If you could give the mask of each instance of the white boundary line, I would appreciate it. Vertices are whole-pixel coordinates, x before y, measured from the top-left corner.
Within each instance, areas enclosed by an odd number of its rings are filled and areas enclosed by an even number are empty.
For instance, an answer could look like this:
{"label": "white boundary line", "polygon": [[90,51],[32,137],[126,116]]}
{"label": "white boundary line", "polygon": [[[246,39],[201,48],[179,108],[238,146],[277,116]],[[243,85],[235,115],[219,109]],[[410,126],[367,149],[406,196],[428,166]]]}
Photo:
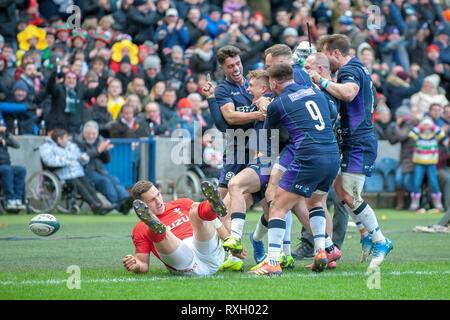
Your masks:
{"label": "white boundary line", "polygon": [[[197,281],[206,279],[211,280],[228,278],[220,274],[209,277],[182,276],[150,277],[140,277],[132,278],[128,277],[122,278],[116,278],[94,279],[81,280],[81,284],[106,283],[133,283],[159,281],[165,281],[169,280],[184,281],[193,280]],[[319,274],[313,273],[306,274],[285,272],[280,278],[320,278],[324,277],[328,278],[335,277],[365,277],[368,275],[364,272],[342,272],[338,273],[332,272]],[[47,280],[34,280],[12,281],[0,281],[0,286],[25,286],[56,285],[62,285],[67,283],[67,279],[63,280],[55,279],[51,279]],[[382,276],[405,276],[409,275],[424,276],[429,276],[450,275],[450,270],[444,271],[397,271],[381,273]],[[258,277],[244,274],[240,277],[231,277],[227,279],[240,279],[244,278],[251,279],[265,279],[262,277]]]}

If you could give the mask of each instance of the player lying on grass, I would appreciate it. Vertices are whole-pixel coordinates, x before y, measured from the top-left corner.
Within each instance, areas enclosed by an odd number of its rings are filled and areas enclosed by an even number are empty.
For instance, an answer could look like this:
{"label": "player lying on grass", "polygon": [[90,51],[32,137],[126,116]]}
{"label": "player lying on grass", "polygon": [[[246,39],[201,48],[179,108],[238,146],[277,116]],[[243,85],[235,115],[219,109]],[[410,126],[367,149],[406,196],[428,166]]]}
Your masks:
{"label": "player lying on grass", "polygon": [[326,243],[326,220],[322,202],[338,172],[340,156],[338,146],[332,130],[330,111],[328,101],[319,89],[299,85],[294,82],[292,67],[288,63],[276,64],[269,69],[270,84],[271,90],[278,96],[269,104],[265,128],[271,127],[275,123],[280,123],[286,127],[295,144],[295,158],[281,179],[276,194],[274,201],[270,208],[268,228],[268,258],[260,265],[249,272],[256,275],[277,275],[282,273],[279,260],[286,224],[284,219],[286,212],[296,206],[301,198],[306,198],[306,203],[309,213],[309,220],[310,228],[314,237],[315,246],[314,271],[321,271],[328,265],[328,259],[325,251]]}
{"label": "player lying on grass", "polygon": [[171,273],[186,275],[211,275],[217,272],[224,259],[225,253],[220,240],[228,236],[228,232],[217,217],[226,215],[226,209],[215,187],[208,182],[202,183],[202,190],[208,200],[199,203],[189,199],[181,199],[165,203],[159,190],[149,181],[141,180],[134,185],[131,191],[134,201],[133,206],[136,213],[141,222],[137,223],[132,232],[132,238],[135,248],[135,255],[128,255],[123,258],[124,267],[130,272],[139,273],[148,272],[150,254],[153,253],[167,268]]}

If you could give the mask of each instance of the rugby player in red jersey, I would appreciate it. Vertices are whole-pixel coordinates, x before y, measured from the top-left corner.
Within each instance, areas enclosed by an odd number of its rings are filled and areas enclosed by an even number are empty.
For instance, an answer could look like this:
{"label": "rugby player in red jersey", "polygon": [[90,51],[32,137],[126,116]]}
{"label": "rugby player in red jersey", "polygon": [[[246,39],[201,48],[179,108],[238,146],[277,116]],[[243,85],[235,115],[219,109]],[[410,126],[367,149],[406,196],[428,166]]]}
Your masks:
{"label": "rugby player in red jersey", "polygon": [[131,191],[132,195],[135,200],[133,204],[134,209],[141,222],[137,223],[132,232],[132,238],[135,248],[135,255],[128,255],[123,258],[124,267],[130,272],[139,273],[146,273],[149,269],[149,260],[151,252],[164,264],[171,273],[190,275],[210,275],[216,273],[223,262],[225,254],[220,240],[228,236],[228,232],[217,217],[226,215],[226,208],[222,201],[216,188],[209,182],[202,182],[202,191],[208,200],[199,203],[187,198],[165,203],[159,190],[149,181],[141,180],[134,185]]}

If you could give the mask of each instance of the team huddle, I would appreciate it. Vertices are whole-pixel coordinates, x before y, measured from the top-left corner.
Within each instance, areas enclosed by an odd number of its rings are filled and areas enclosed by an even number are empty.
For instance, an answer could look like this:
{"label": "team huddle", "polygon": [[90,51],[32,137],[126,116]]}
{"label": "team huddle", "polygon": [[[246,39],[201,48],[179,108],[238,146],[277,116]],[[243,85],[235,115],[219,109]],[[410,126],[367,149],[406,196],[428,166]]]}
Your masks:
{"label": "team huddle", "polygon": [[[331,238],[333,226],[326,205],[327,195],[332,187],[356,223],[361,234],[362,262],[372,255],[369,268],[378,267],[393,248],[392,242],[383,235],[374,212],[361,196],[366,176],[370,177],[377,153],[377,143],[372,122],[374,99],[370,74],[358,59],[349,55],[351,41],[344,35],[330,35],[320,39],[317,53],[313,47],[300,45],[293,54],[288,46],[280,44],[268,48],[265,53],[266,70],[254,70],[244,77],[239,48],[224,45],[217,53],[217,59],[226,79],[216,88],[209,81],[203,88],[215,126],[224,134],[226,145],[224,164],[219,180],[219,188],[207,181],[202,182],[202,190],[207,200],[197,203],[189,199],[176,200],[165,204],[157,188],[147,181],[139,181],[133,188],[134,208],[141,221],[134,228],[132,236],[136,251],[135,255],[128,255],[122,260],[126,269],[135,273],[148,272],[150,252],[159,258],[172,273],[195,275],[210,275],[220,270],[243,270],[244,259],[247,253],[242,240],[247,209],[259,202],[264,210],[250,237],[255,264],[248,273],[254,275],[281,275],[284,269],[294,268],[294,260],[291,255],[290,240],[293,213],[314,239],[314,258],[310,268],[317,272],[335,268],[342,254]],[[237,139],[236,132],[256,131],[257,143],[250,143],[251,138]],[[268,245],[267,251],[263,243],[266,236]]]}

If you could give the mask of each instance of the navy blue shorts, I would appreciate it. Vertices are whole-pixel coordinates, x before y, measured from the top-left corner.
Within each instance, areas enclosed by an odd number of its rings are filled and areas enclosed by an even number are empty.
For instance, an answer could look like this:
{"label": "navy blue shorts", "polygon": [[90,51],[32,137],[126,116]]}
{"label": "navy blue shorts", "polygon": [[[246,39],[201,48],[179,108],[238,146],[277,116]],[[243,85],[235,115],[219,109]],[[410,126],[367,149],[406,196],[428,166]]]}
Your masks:
{"label": "navy blue shorts", "polygon": [[265,198],[265,193],[270,177],[271,166],[269,162],[268,164],[254,164],[247,166],[250,168],[255,171],[259,178],[261,186],[261,188],[258,192],[252,193],[253,200],[253,204],[257,204],[258,203],[263,199]]}
{"label": "navy blue shorts", "polygon": [[228,184],[231,179],[236,175],[243,170],[249,166],[246,164],[225,164],[221,170],[220,176],[219,179],[219,187],[226,188],[228,187]]}
{"label": "navy blue shorts", "polygon": [[278,164],[281,168],[284,171],[288,169],[291,164],[294,160],[295,156],[295,147],[293,143],[290,143],[284,147],[280,154]]}
{"label": "navy blue shorts", "polygon": [[320,156],[302,157],[302,159],[296,159],[284,174],[281,179],[279,185],[280,187],[289,192],[308,198],[317,190],[325,192],[328,192],[339,170],[340,158],[340,154],[337,153]]}
{"label": "navy blue shorts", "polygon": [[370,178],[373,170],[373,167],[377,157],[377,143],[376,139],[370,139],[364,144],[355,145],[342,143],[341,148],[342,155],[341,170],[343,172],[363,174]]}

